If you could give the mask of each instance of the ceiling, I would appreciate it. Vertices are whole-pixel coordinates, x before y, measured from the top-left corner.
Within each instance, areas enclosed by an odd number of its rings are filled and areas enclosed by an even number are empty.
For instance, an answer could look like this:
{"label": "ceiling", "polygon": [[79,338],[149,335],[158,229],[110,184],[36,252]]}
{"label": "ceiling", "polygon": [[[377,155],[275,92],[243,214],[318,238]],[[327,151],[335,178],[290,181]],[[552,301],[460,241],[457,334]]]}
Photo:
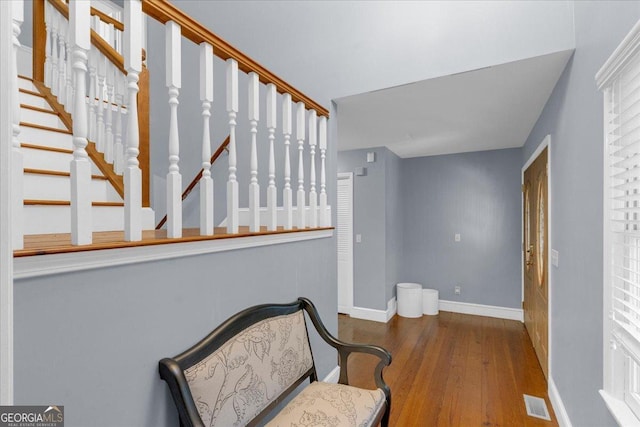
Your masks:
{"label": "ceiling", "polygon": [[519,147],[523,146],[558,80],[572,52],[568,50],[476,70],[422,81],[405,85],[337,99],[338,113],[338,147],[339,151],[385,146],[402,158]]}

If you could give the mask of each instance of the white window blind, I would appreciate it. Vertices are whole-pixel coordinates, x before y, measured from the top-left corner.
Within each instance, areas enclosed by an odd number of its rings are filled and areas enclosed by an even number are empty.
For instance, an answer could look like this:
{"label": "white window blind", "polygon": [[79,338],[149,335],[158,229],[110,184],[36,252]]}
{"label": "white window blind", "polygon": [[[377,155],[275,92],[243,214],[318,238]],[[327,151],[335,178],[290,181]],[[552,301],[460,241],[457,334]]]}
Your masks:
{"label": "white window blind", "polygon": [[599,88],[604,92],[605,155],[604,182],[604,338],[604,386],[601,392],[608,407],[618,422],[624,425],[640,425],[640,22],[634,28],[603,66],[596,76]]}
{"label": "white window blind", "polygon": [[629,62],[605,91],[607,122],[606,136],[609,156],[609,181],[610,185],[609,198],[611,207],[609,212],[611,237],[611,284],[613,319],[616,328],[621,328],[628,333],[621,335],[640,344],[640,55]]}

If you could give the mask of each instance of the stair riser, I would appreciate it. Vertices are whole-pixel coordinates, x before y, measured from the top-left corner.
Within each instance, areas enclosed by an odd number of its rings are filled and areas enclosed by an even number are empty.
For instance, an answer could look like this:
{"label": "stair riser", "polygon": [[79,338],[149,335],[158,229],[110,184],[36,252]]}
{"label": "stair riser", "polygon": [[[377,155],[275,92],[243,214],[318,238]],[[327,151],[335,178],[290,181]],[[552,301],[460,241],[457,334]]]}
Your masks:
{"label": "stair riser", "polygon": [[[35,174],[25,173],[23,186],[24,190],[24,199],[49,200],[70,200],[70,177]],[[111,186],[108,181],[93,179],[91,183],[91,189],[92,201],[97,202],[122,202],[122,199]]]}
{"label": "stair riser", "polygon": [[[70,206],[48,206],[30,205],[24,207],[24,220],[25,234],[36,234],[67,233],[71,233],[70,220],[71,215]],[[124,207],[92,207],[92,217],[93,231],[115,231],[124,229]],[[150,208],[144,208],[142,218],[143,229],[148,230],[154,229],[154,213]],[[46,221],[42,220],[46,217]]]}
{"label": "stair riser", "polygon": [[[70,172],[70,162],[73,158],[73,154],[27,148],[22,148],[24,168],[33,169],[52,170],[66,172]],[[91,161],[92,174],[97,175],[103,175],[93,163]]]}
{"label": "stair riser", "polygon": [[36,92],[38,91],[31,81],[18,77],[18,87],[24,89]]}
{"label": "stair riser", "polygon": [[66,126],[62,122],[57,115],[43,112],[26,108],[21,108],[20,117],[21,121],[59,129],[67,130]]}
{"label": "stair riser", "polygon": [[64,133],[54,132],[25,126],[21,126],[21,131],[18,138],[20,142],[29,143],[48,146],[51,147],[69,149],[73,149],[72,135]]}
{"label": "stair riser", "polygon": [[21,92],[19,92],[19,100],[21,104],[24,104],[34,106],[34,107],[50,109],[50,107],[46,100],[42,97],[29,94]]}

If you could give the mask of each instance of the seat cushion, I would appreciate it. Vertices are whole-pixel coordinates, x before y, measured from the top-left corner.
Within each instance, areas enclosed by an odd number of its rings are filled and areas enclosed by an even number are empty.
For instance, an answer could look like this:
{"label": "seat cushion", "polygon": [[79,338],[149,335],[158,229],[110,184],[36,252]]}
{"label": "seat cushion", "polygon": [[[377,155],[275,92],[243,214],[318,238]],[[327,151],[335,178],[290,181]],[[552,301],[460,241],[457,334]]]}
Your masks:
{"label": "seat cushion", "polygon": [[372,390],[362,389],[345,385],[320,382],[313,382],[294,398],[267,426],[274,427],[322,426],[326,427],[349,426],[358,427],[371,426],[378,418],[385,405],[385,396],[381,389]]}

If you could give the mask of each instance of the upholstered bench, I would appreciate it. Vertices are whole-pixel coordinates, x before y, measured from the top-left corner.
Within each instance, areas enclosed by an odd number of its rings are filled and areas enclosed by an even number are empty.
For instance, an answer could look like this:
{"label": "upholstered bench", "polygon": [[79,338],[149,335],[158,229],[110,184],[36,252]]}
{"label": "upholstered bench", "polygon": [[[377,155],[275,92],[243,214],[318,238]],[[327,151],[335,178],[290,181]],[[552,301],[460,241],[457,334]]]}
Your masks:
{"label": "upholstered bench", "polygon": [[[263,425],[265,418],[309,377],[310,383],[268,422],[267,426],[355,426],[388,425],[390,406],[390,390],[383,380],[382,369],[391,363],[391,354],[377,346],[349,344],[338,340],[327,331],[313,305],[308,299],[300,298],[291,304],[270,304],[251,307],[231,317],[201,341],[178,356],[162,359],[159,363],[160,376],[168,385],[178,412],[181,426],[215,426],[222,427]],[[340,371],[339,384],[319,382],[307,333],[305,311],[321,337],[338,351]],[[352,352],[361,352],[378,356],[380,360],[372,374],[378,389],[370,390],[348,386],[347,359]]]}

